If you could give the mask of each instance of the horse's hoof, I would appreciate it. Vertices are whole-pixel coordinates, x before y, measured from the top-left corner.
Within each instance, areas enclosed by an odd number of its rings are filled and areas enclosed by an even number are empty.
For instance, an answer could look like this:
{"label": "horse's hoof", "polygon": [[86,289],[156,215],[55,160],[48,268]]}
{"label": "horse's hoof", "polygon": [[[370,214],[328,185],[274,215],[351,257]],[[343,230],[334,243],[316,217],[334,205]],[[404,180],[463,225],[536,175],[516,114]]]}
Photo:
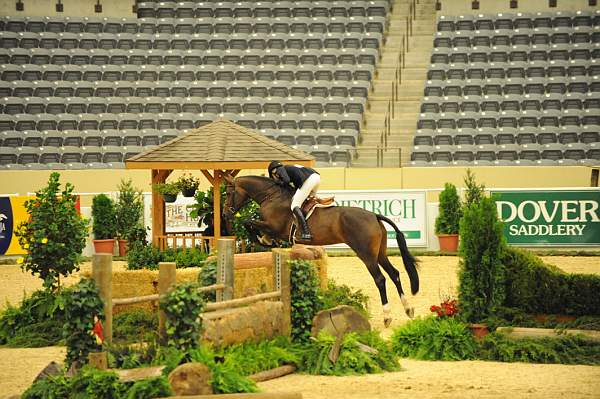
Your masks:
{"label": "horse's hoof", "polygon": [[405,309],[405,311],[408,317],[412,319],[413,317],[414,319],[414,308],[413,307]]}
{"label": "horse's hoof", "polygon": [[392,318],[390,317],[385,317],[384,320],[384,325],[386,328],[389,327],[392,321]]}

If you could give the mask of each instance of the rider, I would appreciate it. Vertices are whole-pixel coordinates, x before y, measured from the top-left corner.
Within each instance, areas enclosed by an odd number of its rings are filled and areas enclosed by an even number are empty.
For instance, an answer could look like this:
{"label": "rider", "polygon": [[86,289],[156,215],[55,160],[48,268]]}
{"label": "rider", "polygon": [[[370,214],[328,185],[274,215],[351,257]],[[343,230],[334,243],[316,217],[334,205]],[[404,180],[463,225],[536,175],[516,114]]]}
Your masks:
{"label": "rider", "polygon": [[314,195],[319,187],[320,181],[320,175],[314,169],[297,165],[283,165],[278,161],[272,161],[268,168],[269,176],[283,186],[290,185],[296,190],[293,196],[291,204],[291,209],[296,218],[301,229],[301,239],[310,241],[312,238],[308,224],[302,212],[301,207],[304,202],[309,195]]}

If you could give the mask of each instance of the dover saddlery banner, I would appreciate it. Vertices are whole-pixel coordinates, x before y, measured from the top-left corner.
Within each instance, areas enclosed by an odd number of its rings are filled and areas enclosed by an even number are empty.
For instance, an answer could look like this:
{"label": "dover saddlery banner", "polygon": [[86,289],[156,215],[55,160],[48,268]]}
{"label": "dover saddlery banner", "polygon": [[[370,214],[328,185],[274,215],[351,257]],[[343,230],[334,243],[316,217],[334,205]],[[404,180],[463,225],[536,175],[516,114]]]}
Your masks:
{"label": "dover saddlery banner", "polygon": [[520,245],[568,245],[573,246],[600,245],[600,190],[596,189],[584,190],[571,189],[573,190],[491,190],[492,195],[496,202],[499,217],[504,223],[504,233],[509,244]]}
{"label": "dover saddlery banner", "polygon": [[[359,190],[341,190],[339,191],[319,191],[317,196],[322,197],[335,196],[335,203],[339,206],[352,206],[359,207],[372,212],[383,215],[392,220],[404,234],[409,246],[427,246],[426,191],[398,190]],[[388,247],[397,247],[394,229],[385,222],[384,225],[388,231]]]}

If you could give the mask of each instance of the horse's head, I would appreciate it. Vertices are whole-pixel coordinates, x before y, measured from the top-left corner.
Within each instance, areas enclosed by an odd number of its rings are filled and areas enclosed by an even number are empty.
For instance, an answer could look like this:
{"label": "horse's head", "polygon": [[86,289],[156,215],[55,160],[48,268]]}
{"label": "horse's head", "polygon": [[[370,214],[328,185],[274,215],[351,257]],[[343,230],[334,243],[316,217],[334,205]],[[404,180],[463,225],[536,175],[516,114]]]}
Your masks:
{"label": "horse's head", "polygon": [[228,175],[223,176],[226,181],[226,200],[223,212],[223,216],[225,220],[232,220],[233,215],[248,201],[249,197],[244,191],[237,187],[235,179]]}

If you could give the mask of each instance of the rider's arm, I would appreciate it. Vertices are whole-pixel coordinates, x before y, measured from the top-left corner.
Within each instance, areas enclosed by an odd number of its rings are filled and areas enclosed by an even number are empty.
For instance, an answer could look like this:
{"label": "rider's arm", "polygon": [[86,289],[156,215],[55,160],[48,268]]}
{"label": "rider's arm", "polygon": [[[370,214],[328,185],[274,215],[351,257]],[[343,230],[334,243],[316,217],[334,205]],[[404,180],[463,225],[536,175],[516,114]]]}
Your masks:
{"label": "rider's arm", "polygon": [[287,185],[290,183],[290,178],[284,166],[277,168],[277,173],[279,176],[282,183],[282,184]]}

